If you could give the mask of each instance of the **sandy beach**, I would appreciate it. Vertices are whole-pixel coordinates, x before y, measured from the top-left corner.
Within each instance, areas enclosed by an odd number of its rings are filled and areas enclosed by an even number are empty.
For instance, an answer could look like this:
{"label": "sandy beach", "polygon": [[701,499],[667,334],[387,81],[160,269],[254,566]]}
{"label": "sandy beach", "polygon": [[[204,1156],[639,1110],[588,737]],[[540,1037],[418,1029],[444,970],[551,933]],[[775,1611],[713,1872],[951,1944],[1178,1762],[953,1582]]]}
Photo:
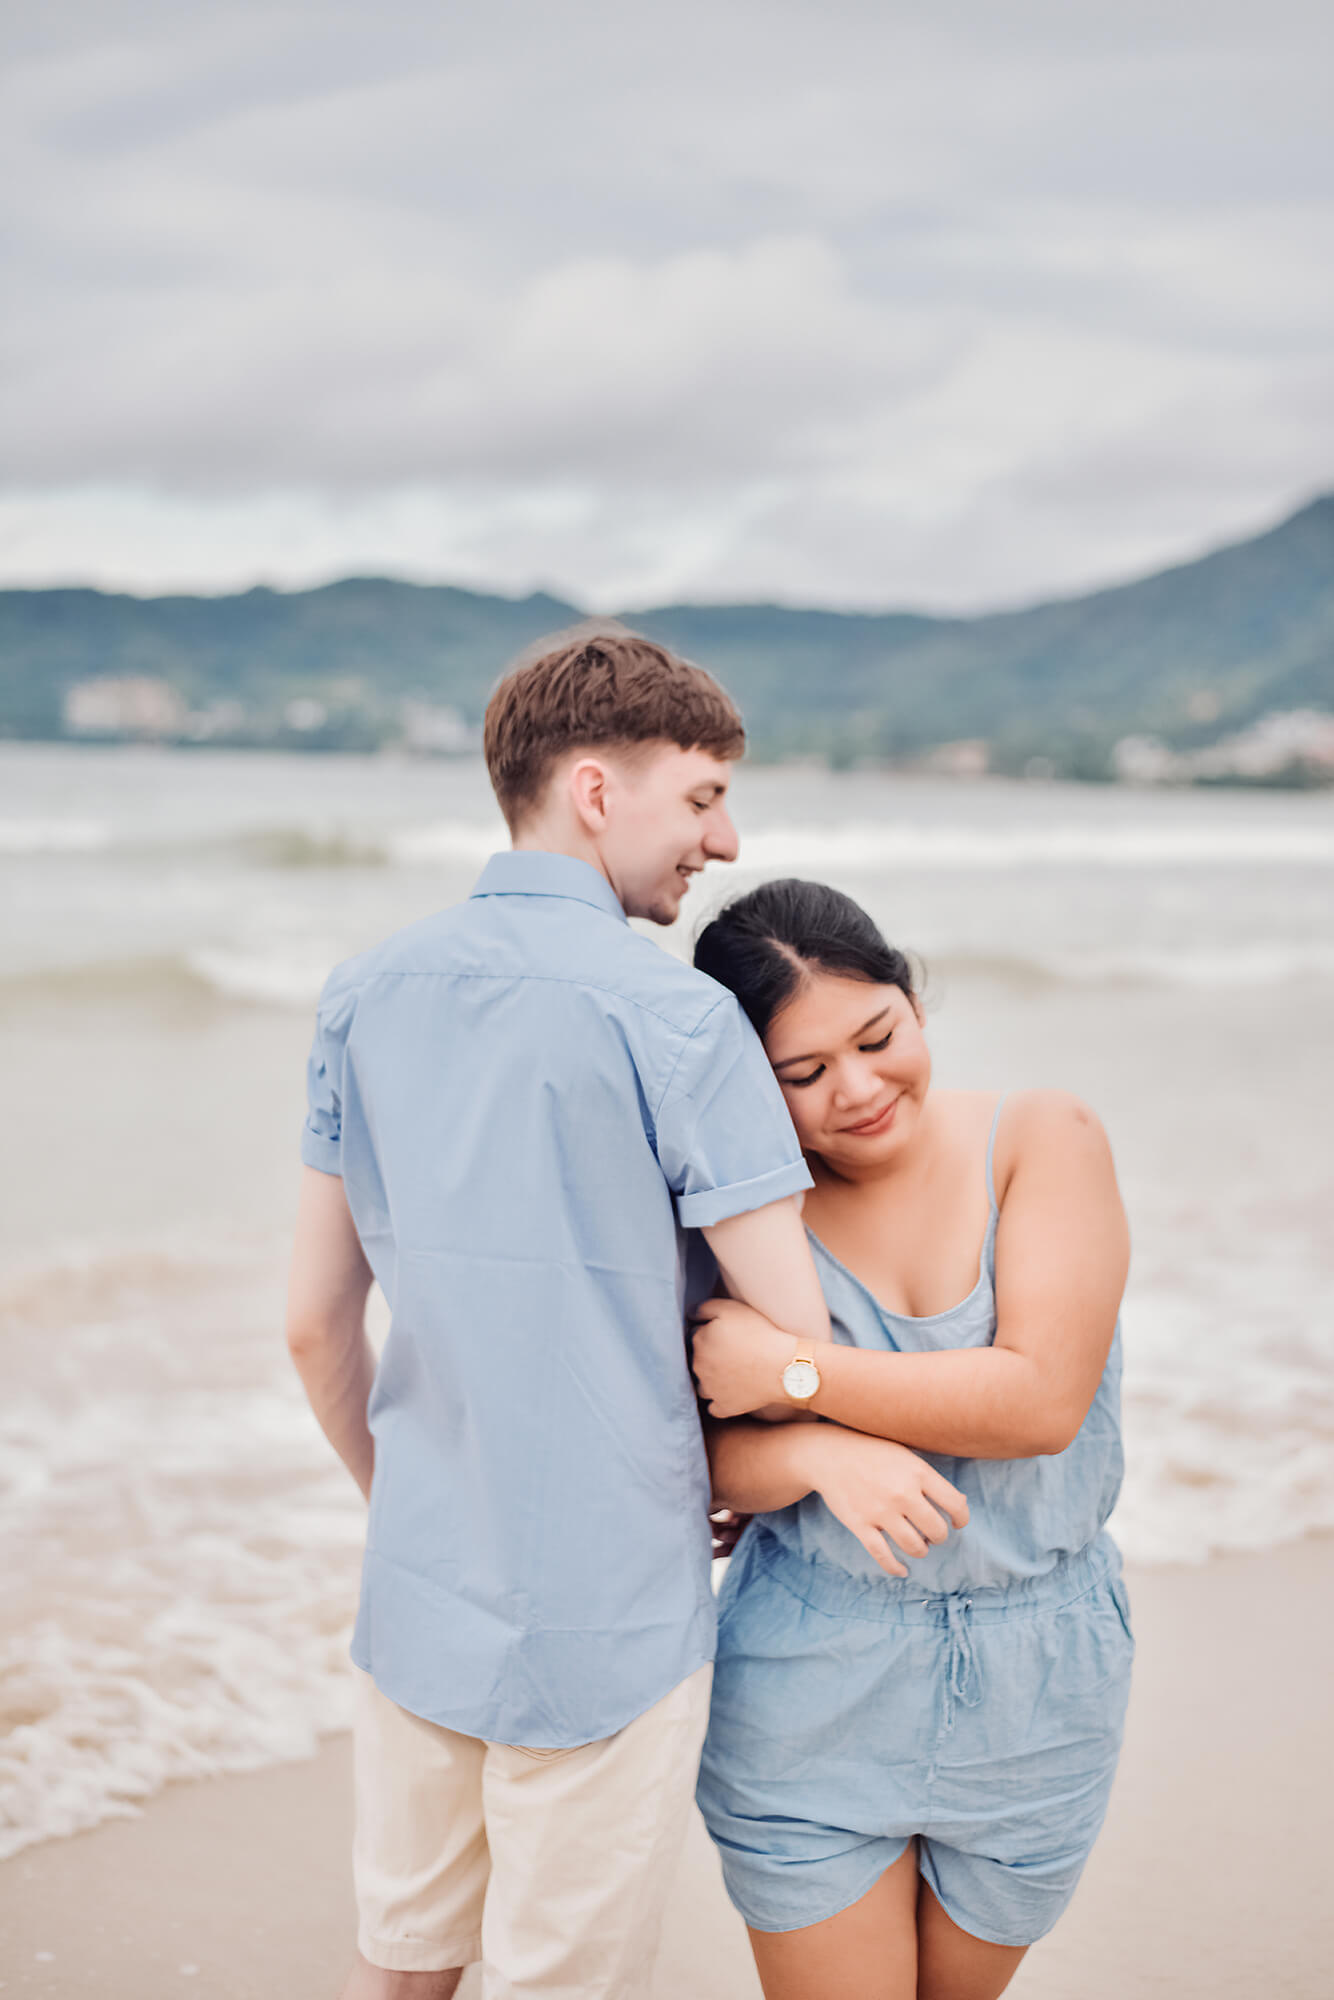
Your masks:
{"label": "sandy beach", "polygon": [[[1106,1828],[1073,1906],[1055,1933],[1032,1951],[1009,1991],[1020,2000],[1117,2000],[1156,1992],[1186,2000],[1316,2000],[1330,1991],[1334,1913],[1327,1877],[1334,1848],[1334,1800],[1328,1778],[1334,1741],[1334,1539],[1322,1536],[1263,1555],[1220,1558],[1204,1567],[1133,1569],[1129,1574],[1139,1649],[1125,1753]],[[332,2000],[347,1965],[353,1931],[347,1860],[350,1818],[348,1741],[333,1738],[313,1761],[231,1779],[172,1786],[141,1817],[26,1851],[0,1870],[0,1985],[31,1996],[101,1995],[103,2000],[274,2000]],[[727,1902],[703,1826],[696,1820],[677,1880],[657,1972],[654,2000],[752,2000],[759,1994],[744,1935]],[[461,1990],[472,2000],[479,1989],[473,1973]]]}

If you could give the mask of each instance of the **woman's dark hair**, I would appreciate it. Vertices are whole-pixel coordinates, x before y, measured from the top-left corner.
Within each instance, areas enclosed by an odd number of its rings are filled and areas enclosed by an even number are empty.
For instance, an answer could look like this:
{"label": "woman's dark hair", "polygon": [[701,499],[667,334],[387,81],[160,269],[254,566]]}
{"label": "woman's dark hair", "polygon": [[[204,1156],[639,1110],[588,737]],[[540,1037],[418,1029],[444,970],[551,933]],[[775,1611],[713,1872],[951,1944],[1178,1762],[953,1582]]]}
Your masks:
{"label": "woman's dark hair", "polygon": [[694,950],[694,965],[734,992],[758,1033],[763,1038],[776,1014],[790,1001],[810,967],[880,985],[896,985],[910,1000],[916,998],[913,971],[906,955],[888,944],[870,917],[852,898],[827,885],[789,878],[766,883],[726,905],[701,933]]}

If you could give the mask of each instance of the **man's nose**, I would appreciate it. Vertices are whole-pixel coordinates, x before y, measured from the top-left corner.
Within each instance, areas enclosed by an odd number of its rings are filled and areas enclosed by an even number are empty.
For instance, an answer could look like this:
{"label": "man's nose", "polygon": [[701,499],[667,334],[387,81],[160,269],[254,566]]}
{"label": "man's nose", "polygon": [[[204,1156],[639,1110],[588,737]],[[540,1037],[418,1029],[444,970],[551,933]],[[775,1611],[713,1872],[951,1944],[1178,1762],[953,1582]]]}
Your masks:
{"label": "man's nose", "polygon": [[734,825],[726,809],[720,807],[715,809],[704,843],[707,852],[711,858],[726,862],[736,861],[739,851],[739,838]]}

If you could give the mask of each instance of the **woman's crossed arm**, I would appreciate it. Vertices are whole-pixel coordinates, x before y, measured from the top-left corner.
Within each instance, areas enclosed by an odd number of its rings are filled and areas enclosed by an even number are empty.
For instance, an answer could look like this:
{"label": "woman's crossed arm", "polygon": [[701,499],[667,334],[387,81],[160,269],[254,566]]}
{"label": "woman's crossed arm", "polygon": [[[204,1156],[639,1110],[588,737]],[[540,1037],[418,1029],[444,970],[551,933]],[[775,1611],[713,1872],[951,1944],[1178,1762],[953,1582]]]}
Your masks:
{"label": "woman's crossed arm", "polygon": [[[1107,1139],[1096,1116],[1078,1101],[1058,1092],[1033,1092],[1014,1105],[1007,1136],[1013,1161],[1001,1206],[996,1245],[997,1328],[994,1345],[919,1353],[869,1351],[830,1343],[816,1350],[822,1385],[809,1407],[844,1427],[940,1454],[979,1458],[1013,1458],[1060,1452],[1070,1444],[1085,1419],[1106,1363],[1129,1263],[1128,1233]],[[761,1316],[731,1300],[714,1300],[702,1308],[694,1343],[695,1378],[714,1418],[738,1416],[773,1403],[781,1370],[792,1357],[792,1340]]]}

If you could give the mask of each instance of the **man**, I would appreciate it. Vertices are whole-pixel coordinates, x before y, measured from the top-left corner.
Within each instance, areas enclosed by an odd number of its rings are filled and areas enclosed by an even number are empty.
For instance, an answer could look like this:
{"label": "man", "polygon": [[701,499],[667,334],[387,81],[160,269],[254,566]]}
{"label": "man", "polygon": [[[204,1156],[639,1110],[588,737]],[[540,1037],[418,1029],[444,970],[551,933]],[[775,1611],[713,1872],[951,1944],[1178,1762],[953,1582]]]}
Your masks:
{"label": "man", "polygon": [[[488,707],[484,748],[514,848],[490,860],[469,900],[410,927],[332,973],[318,1008],[288,1338],[316,1415],[371,1503],[357,1634],[357,1884],[360,1956],[344,2000],[446,2000],[467,1963],[484,1960],[487,1994],[625,2000],[644,1994],[699,1758],[714,1648],[707,1467],[683,1335],[685,1231],[702,1231],[730,1290],[802,1342],[829,1338],[827,1317],[792,1196],[811,1183],[760,1043],[729,993],[628,928],[628,915],[671,923],[695,873],[738,852],[725,797],[745,737],[737,710],[711,677],[642,638],[623,633],[570,643],[508,675]],[[393,1312],[378,1368],[362,1323],[373,1275]]]}

